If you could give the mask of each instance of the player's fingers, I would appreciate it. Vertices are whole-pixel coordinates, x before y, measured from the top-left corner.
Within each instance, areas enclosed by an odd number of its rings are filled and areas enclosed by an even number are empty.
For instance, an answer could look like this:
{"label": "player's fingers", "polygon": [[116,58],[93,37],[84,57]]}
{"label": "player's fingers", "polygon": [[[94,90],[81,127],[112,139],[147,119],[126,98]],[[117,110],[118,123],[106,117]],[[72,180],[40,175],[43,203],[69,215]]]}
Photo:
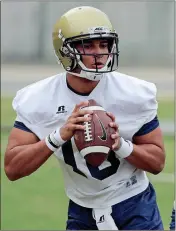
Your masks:
{"label": "player's fingers", "polygon": [[107,111],[107,115],[111,118],[114,123],[115,121],[115,117],[112,113],[108,112]]}
{"label": "player's fingers", "polygon": [[69,124],[68,126],[71,131],[80,130],[84,130],[85,128],[85,126],[84,125],[74,124]]}
{"label": "player's fingers", "polygon": [[69,123],[74,124],[83,122],[87,122],[91,120],[91,117],[77,117],[75,118],[70,118],[68,121]]}
{"label": "player's fingers", "polygon": [[74,118],[83,116],[93,114],[93,111],[91,110],[79,110],[79,111],[72,113],[72,117]]}
{"label": "player's fingers", "polygon": [[80,110],[77,112],[79,116],[83,116],[93,114],[93,110]]}
{"label": "player's fingers", "polygon": [[116,139],[114,144],[112,146],[113,151],[114,150],[118,150],[120,146],[120,137]]}
{"label": "player's fingers", "polygon": [[79,111],[81,107],[85,107],[88,106],[89,102],[87,101],[82,101],[84,102],[80,102],[79,104],[76,104],[74,109],[73,112],[75,112]]}
{"label": "player's fingers", "polygon": [[119,137],[119,133],[117,132],[111,135],[112,140],[113,139],[118,139]]}
{"label": "player's fingers", "polygon": [[118,130],[119,127],[117,123],[113,122],[111,122],[109,123],[110,127],[116,128],[114,129]]}

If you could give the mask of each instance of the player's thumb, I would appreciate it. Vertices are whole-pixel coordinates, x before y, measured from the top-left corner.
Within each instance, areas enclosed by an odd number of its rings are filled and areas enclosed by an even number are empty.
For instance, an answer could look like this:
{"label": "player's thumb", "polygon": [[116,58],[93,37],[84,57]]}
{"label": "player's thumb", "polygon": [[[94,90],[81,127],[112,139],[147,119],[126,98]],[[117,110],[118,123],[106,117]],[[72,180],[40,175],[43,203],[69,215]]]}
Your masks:
{"label": "player's thumb", "polygon": [[89,105],[89,101],[82,101],[84,102],[80,102],[79,104],[76,104],[74,111],[76,111],[80,110],[80,109],[88,106]]}

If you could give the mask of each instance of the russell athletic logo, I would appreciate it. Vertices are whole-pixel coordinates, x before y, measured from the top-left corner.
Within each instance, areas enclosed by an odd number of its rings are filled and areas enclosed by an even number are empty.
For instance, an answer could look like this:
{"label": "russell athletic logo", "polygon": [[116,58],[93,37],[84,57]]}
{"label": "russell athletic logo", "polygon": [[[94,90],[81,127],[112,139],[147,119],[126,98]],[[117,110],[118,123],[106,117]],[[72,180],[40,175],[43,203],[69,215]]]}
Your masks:
{"label": "russell athletic logo", "polygon": [[59,106],[57,110],[56,114],[64,113],[68,112],[65,110],[65,106]]}

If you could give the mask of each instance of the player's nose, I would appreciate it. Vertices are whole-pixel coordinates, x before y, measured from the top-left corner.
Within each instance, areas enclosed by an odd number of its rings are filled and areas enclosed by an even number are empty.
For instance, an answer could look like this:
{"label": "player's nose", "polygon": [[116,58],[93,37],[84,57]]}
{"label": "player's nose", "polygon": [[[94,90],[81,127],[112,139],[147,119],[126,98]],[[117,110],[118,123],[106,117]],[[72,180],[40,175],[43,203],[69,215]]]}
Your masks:
{"label": "player's nose", "polygon": [[93,51],[94,55],[101,56],[103,54],[103,50],[100,46],[99,44],[94,44],[94,48]]}

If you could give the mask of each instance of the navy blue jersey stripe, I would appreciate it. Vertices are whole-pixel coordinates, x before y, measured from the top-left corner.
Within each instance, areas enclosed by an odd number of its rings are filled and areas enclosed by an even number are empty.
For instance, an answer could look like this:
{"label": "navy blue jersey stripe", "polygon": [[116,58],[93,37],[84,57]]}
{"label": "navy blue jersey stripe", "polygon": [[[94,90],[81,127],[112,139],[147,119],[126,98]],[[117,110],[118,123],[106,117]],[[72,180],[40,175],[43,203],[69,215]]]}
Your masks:
{"label": "navy blue jersey stripe", "polygon": [[14,126],[16,128],[29,132],[33,133],[30,129],[26,127],[24,123],[17,121],[15,121]]}
{"label": "navy blue jersey stripe", "polygon": [[159,126],[159,122],[157,116],[153,119],[153,120],[143,125],[137,133],[136,132],[134,136],[139,136],[147,134],[152,131]]}

